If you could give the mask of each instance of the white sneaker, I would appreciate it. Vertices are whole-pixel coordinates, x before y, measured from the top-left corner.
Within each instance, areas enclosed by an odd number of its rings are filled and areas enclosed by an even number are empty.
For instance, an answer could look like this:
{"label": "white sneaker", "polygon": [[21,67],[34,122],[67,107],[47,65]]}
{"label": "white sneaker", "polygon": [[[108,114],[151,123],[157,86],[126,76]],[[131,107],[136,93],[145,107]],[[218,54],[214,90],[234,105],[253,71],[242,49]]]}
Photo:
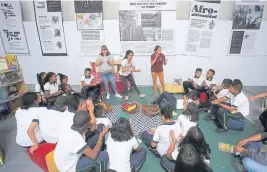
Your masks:
{"label": "white sneaker", "polygon": [[142,99],[143,98],[147,96],[144,94],[140,94],[140,98]]}
{"label": "white sneaker", "polygon": [[117,93],[116,92],[115,97],[120,98],[121,98],[123,97],[119,94]]}
{"label": "white sneaker", "polygon": [[125,96],[125,99],[123,100],[128,101],[128,96]]}
{"label": "white sneaker", "polygon": [[106,98],[107,100],[110,99],[110,94],[108,92]]}

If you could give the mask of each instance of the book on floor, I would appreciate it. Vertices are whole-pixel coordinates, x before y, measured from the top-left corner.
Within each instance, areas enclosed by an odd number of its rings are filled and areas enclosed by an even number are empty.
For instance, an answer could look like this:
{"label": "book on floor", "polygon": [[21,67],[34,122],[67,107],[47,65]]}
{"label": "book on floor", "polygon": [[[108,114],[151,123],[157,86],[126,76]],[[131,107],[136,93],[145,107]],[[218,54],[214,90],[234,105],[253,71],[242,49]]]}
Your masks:
{"label": "book on floor", "polygon": [[219,150],[225,152],[230,153],[234,153],[235,152],[234,149],[234,145],[229,144],[225,143],[219,142]]}

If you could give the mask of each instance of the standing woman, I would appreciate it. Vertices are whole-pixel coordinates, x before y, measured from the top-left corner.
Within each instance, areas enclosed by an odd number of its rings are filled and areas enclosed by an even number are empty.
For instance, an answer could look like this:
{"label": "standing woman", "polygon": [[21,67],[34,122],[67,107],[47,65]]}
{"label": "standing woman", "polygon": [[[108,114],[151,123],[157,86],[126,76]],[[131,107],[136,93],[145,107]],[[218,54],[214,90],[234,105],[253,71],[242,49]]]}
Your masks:
{"label": "standing woman", "polygon": [[42,73],[37,73],[37,82],[38,82],[35,86],[35,91],[37,94],[41,99],[40,105],[41,104],[46,104],[47,102],[46,97],[45,99],[44,92],[45,92],[44,89],[44,79],[46,76],[46,72],[40,72]]}
{"label": "standing woman", "polygon": [[144,98],[146,96],[145,94],[141,94],[139,90],[136,85],[135,81],[131,72],[138,72],[142,71],[140,69],[136,69],[134,64],[132,60],[134,55],[133,51],[129,50],[127,50],[124,59],[123,59],[121,64],[121,68],[119,72],[121,80],[123,84],[125,96],[125,101],[129,100],[128,99],[128,86],[127,79],[130,82],[134,89],[140,97],[140,98]]}
{"label": "standing woman", "polygon": [[151,69],[153,84],[154,96],[158,95],[157,94],[157,75],[159,78],[162,90],[160,91],[164,92],[165,90],[164,77],[163,68],[163,64],[166,65],[167,60],[164,55],[164,54],[161,53],[161,47],[158,45],[157,45],[154,50],[155,53],[151,55]]}
{"label": "standing woman", "polygon": [[112,88],[115,93],[115,97],[122,98],[122,96],[118,94],[118,92],[115,81],[113,71],[114,60],[108,49],[106,45],[103,45],[101,48],[101,52],[99,57],[97,58],[96,63],[96,67],[100,66],[100,75],[104,85],[106,93],[107,93],[107,97],[105,98],[109,99],[110,97],[109,90],[109,86],[108,81],[110,81],[112,86]]}
{"label": "standing woman", "polygon": [[45,78],[44,79],[44,84],[45,82],[44,89],[45,93],[44,91],[45,98],[49,101],[47,102],[52,106],[55,101],[57,96],[61,95],[62,94],[62,90],[59,90],[57,82],[57,78],[56,74],[52,72],[48,72]]}

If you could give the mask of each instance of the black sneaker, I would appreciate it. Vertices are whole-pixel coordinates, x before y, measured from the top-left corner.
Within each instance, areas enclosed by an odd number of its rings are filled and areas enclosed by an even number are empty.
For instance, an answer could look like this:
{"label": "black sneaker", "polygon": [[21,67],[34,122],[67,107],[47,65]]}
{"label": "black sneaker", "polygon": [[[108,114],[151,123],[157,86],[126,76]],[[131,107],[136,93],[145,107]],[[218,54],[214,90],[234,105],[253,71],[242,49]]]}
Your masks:
{"label": "black sneaker", "polygon": [[204,119],[205,120],[210,120],[215,121],[215,117],[211,115],[207,115]]}
{"label": "black sneaker", "polygon": [[152,101],[154,102],[151,102],[151,104],[156,104],[156,101]]}
{"label": "black sneaker", "polygon": [[247,170],[246,170],[241,162],[233,161],[232,162],[232,166],[237,170],[235,171],[242,172],[247,172]]}
{"label": "black sneaker", "polygon": [[229,130],[222,128],[218,128],[214,131],[218,133],[227,132]]}

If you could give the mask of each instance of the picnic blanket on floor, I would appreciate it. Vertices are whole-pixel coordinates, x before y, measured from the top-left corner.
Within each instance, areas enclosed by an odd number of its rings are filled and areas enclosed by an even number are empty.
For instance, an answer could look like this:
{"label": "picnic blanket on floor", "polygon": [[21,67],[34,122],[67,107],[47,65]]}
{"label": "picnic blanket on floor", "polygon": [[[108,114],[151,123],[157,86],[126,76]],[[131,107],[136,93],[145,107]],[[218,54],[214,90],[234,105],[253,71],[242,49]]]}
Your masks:
{"label": "picnic blanket on floor", "polygon": [[[141,109],[139,109],[136,113],[132,114],[129,114],[129,119],[131,124],[134,128],[134,134],[137,135],[141,132],[144,131],[148,130],[155,127],[162,125],[163,122],[162,121],[160,116],[149,117],[145,115]],[[105,114],[110,120],[114,124],[117,119],[116,115],[123,113],[124,113],[128,114],[121,109],[121,105],[114,105],[111,111],[110,112]],[[139,106],[141,106],[140,103]]]}

